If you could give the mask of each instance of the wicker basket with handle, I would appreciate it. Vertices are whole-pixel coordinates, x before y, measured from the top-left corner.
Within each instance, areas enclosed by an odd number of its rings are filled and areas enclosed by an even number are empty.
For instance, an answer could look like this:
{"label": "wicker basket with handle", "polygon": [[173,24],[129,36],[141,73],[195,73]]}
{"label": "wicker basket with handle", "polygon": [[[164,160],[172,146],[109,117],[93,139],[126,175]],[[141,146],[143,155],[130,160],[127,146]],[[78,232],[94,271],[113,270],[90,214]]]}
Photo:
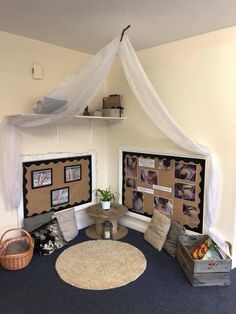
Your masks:
{"label": "wicker basket with handle", "polygon": [[[30,235],[26,230],[19,228],[13,228],[4,232],[0,239],[0,263],[3,268],[9,270],[18,270],[28,266],[32,258],[33,254],[34,244]],[[9,246],[11,244],[22,240],[27,242],[27,248],[24,252],[13,254],[7,254],[7,249]],[[10,238],[7,239],[3,241],[3,237],[10,231],[20,231],[25,235],[21,236],[18,236]]]}

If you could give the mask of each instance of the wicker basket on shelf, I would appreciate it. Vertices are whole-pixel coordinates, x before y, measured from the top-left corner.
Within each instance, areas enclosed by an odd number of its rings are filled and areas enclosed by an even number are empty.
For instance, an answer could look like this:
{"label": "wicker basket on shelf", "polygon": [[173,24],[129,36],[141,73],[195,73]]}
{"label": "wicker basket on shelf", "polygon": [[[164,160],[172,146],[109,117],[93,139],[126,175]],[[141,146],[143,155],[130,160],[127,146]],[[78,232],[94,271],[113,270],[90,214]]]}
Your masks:
{"label": "wicker basket on shelf", "polygon": [[[26,230],[19,228],[13,228],[4,232],[0,239],[0,264],[4,269],[11,270],[18,270],[23,268],[27,266],[30,262],[32,258],[33,254],[34,244],[30,235]],[[7,253],[10,251],[9,248],[14,245],[19,245],[20,243],[24,243],[24,251],[19,253],[13,253],[15,252]],[[8,238],[3,241],[3,237],[10,231],[20,231],[25,235]]]}

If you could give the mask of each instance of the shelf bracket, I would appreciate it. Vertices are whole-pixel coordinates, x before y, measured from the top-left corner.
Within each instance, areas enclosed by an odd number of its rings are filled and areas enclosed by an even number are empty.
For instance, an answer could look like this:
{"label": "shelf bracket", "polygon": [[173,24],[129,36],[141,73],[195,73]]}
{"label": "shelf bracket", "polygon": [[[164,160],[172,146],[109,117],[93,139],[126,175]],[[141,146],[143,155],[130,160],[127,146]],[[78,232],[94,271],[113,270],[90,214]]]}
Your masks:
{"label": "shelf bracket", "polygon": [[90,120],[90,143],[94,142],[93,141],[93,126],[91,118]]}

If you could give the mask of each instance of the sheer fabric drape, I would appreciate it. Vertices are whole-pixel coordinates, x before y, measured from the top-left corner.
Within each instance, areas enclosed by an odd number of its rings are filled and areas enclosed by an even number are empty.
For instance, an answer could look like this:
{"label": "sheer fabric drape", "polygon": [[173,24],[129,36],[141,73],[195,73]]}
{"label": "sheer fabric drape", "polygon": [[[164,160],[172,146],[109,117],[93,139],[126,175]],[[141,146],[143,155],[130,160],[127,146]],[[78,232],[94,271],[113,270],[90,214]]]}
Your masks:
{"label": "sheer fabric drape", "polygon": [[70,119],[84,109],[94,97],[105,79],[112,65],[114,59],[119,49],[119,56],[128,82],[138,102],[149,117],[160,130],[177,145],[190,152],[207,157],[206,206],[206,211],[204,219],[204,232],[210,234],[214,240],[219,244],[224,251],[227,251],[227,245],[221,239],[219,234],[213,228],[217,214],[218,204],[218,169],[216,156],[207,148],[199,144],[190,138],[180,127],[168,112],[150,81],[146,75],[127,36],[124,36],[121,44],[118,37],[115,39],[99,52],[80,70],[76,72],[62,83],[53,91],[47,96],[62,100],[67,100],[67,104],[61,108],[48,115],[22,116],[9,119],[5,118],[2,123],[0,129],[0,137],[1,143],[0,147],[2,192],[8,209],[14,209],[19,206],[22,195],[22,163],[20,153],[20,143],[19,134],[16,127],[34,127],[38,126],[51,125],[59,121]]}
{"label": "sheer fabric drape", "polygon": [[106,78],[119,48],[119,38],[116,38],[96,54],[83,68],[76,72],[60,84],[57,89],[51,92],[48,96],[56,99],[67,100],[67,104],[49,115],[27,115],[5,118],[2,122],[0,128],[0,140],[1,142],[0,149],[1,190],[5,201],[5,206],[9,209],[15,209],[19,206],[22,196],[22,163],[20,151],[20,141],[18,128],[22,128],[43,127],[47,125],[53,125],[57,122],[71,119],[88,105],[94,97]]}
{"label": "sheer fabric drape", "polygon": [[190,152],[207,157],[206,197],[206,210],[204,218],[204,232],[208,234],[227,252],[228,248],[225,242],[221,240],[220,236],[213,227],[217,216],[218,202],[218,197],[219,193],[218,188],[219,184],[217,159],[214,153],[210,151],[210,149],[199,144],[189,137],[174,120],[167,110],[147,76],[142,67],[132,46],[128,37],[124,36],[119,49],[119,55],[126,78],[138,102],[149,117],[160,130],[177,145]]}

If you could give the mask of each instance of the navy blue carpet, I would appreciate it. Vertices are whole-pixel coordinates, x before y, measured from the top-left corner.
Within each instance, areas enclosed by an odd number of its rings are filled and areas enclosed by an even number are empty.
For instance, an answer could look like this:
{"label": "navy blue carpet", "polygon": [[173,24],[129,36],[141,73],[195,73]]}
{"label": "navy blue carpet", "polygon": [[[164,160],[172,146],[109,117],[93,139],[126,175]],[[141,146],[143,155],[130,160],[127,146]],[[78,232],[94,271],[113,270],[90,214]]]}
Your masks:
{"label": "navy blue carpet", "polygon": [[128,235],[122,240],[135,246],[143,252],[147,260],[147,269],[137,280],[125,286],[109,290],[99,291],[84,290],[73,287],[63,282],[56,273],[55,264],[58,255],[65,249],[72,245],[85,241],[90,240],[85,234],[84,230],[80,231],[79,236],[68,245],[49,256],[41,257],[35,254],[29,266],[24,269],[16,271],[7,271],[0,268],[0,313],[3,314],[78,314],[125,314],[129,313],[142,314],[147,314],[156,313],[165,314],[169,313],[214,314],[223,313],[227,314],[236,313],[236,269],[231,272],[232,281],[230,286],[226,287],[192,287],[187,280],[176,259],[172,258],[164,251],[158,252],[150,245],[144,241],[142,233],[129,229]]}

